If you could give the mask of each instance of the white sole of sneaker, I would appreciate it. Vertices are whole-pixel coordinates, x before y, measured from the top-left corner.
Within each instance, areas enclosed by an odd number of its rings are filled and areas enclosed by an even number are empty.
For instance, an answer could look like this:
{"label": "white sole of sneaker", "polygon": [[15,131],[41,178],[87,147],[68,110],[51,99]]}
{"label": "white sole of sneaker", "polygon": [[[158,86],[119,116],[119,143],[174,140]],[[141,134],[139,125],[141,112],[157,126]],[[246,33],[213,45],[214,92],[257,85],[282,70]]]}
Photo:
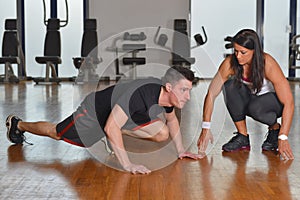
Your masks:
{"label": "white sole of sneaker", "polygon": [[11,127],[11,119],[15,116],[13,115],[9,115],[6,120],[7,134],[7,138],[9,141],[13,143],[13,140],[12,142],[9,136],[9,134]]}
{"label": "white sole of sneaker", "polygon": [[114,153],[114,151],[109,148],[108,142],[106,137],[102,137],[104,138],[101,138],[101,140],[104,144],[105,145],[105,149],[109,154],[113,155]]}

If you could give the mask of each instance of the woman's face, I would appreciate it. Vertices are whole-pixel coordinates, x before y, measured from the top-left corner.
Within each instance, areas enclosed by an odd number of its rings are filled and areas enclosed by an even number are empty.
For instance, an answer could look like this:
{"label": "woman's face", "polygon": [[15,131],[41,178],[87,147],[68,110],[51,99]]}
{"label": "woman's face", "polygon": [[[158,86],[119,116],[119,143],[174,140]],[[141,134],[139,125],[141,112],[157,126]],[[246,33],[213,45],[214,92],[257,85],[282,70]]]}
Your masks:
{"label": "woman's face", "polygon": [[235,43],[234,42],[233,48],[234,46],[234,52],[239,64],[242,65],[251,65],[252,59],[254,52],[254,50],[251,50],[239,45]]}

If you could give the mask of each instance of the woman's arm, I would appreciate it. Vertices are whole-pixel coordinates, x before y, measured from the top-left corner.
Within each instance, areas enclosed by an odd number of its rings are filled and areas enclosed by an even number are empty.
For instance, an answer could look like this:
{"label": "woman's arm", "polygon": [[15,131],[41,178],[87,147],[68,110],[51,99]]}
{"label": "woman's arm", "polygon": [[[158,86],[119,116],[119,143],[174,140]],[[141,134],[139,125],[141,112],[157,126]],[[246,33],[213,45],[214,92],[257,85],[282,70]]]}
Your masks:
{"label": "woman's arm", "polygon": [[[292,122],[293,118],[294,110],[294,101],[290,86],[279,65],[273,57],[268,54],[265,54],[265,76],[268,80],[272,82],[274,88],[279,100],[283,105],[282,120],[282,122],[279,134],[283,134],[287,136],[288,136]],[[279,140],[279,145],[278,149],[281,154],[287,154],[287,155],[289,159],[293,159],[294,158],[288,142],[287,140]]]}
{"label": "woman's arm", "polygon": [[167,126],[169,130],[170,136],[172,139],[174,143],[177,150],[178,156],[181,159],[185,157],[191,158],[194,159],[202,158],[203,156],[189,152],[185,151],[182,140],[182,134],[181,134],[179,122],[174,110],[170,113],[165,113],[166,123]]}
{"label": "woman's arm", "polygon": [[[230,66],[230,57],[227,57],[221,64],[216,74],[210,84],[207,93],[205,97],[203,111],[203,122],[211,122],[211,117],[213,112],[214,104],[216,98],[220,93],[224,84],[230,75],[233,75],[233,71]],[[203,153],[206,149],[209,141],[212,142],[213,140],[212,136],[208,128],[202,128],[202,130],[197,143],[199,151],[199,152]]]}

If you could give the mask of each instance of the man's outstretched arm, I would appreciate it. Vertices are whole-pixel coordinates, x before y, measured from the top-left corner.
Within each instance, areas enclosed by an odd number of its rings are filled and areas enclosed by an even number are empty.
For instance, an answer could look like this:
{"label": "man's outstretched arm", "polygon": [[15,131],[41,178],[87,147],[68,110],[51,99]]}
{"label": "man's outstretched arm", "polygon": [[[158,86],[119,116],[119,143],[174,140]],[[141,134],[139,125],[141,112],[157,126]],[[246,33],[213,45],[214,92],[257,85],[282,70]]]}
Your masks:
{"label": "man's outstretched arm", "polygon": [[116,105],[112,110],[111,114],[109,116],[104,129],[110,142],[114,152],[123,168],[127,171],[128,171],[134,174],[139,173],[143,174],[147,174],[151,172],[151,171],[144,166],[142,165],[136,165],[130,162],[129,158],[124,146],[121,128],[126,122],[128,120],[128,116],[126,114],[119,105]]}

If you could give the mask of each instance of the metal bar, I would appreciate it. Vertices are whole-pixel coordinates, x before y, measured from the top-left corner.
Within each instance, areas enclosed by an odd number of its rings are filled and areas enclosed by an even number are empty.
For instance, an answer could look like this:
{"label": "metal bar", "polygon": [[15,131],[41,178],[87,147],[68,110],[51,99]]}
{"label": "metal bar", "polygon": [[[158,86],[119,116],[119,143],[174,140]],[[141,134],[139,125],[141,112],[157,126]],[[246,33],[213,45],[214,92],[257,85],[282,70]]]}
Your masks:
{"label": "metal bar", "polygon": [[[297,33],[296,26],[297,28],[297,0],[290,0],[290,17],[289,21],[291,29],[291,31],[289,37],[289,41],[292,41],[293,35],[294,37]],[[296,72],[295,68],[289,68],[288,77],[290,77],[294,78],[296,73]],[[289,53],[290,57],[292,54],[295,58],[295,54],[290,45],[289,49]],[[290,64],[291,66],[295,66],[295,61],[294,59],[289,62],[291,62]]]}
{"label": "metal bar", "polygon": [[257,0],[256,11],[256,31],[259,37],[261,42],[262,48],[264,47],[264,36],[263,32],[264,18],[264,0]]}

